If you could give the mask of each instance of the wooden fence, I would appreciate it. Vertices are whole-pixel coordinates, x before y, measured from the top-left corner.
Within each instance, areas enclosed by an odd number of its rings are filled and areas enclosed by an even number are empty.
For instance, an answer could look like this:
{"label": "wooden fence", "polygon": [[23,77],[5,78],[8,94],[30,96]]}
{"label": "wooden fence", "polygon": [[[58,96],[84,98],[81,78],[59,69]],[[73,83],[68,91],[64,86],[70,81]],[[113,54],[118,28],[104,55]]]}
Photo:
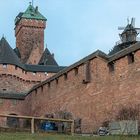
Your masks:
{"label": "wooden fence", "polygon": [[41,120],[39,121],[43,120],[53,122],[66,122],[71,124],[71,135],[74,135],[74,120],[59,119],[50,118],[40,117],[27,116],[23,116],[9,115],[0,114],[0,117],[6,117],[7,118],[8,117],[22,119],[27,119],[31,121],[31,133],[34,134],[35,132],[35,120]]}

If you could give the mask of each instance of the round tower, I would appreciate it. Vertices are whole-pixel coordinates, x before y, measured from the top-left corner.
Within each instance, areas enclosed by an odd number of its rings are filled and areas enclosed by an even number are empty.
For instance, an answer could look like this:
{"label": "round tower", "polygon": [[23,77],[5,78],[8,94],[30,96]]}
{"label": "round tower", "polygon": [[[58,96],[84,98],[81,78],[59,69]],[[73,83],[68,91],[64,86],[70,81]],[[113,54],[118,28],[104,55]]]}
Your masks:
{"label": "round tower", "polygon": [[38,64],[39,61],[43,53],[44,49],[44,30],[46,26],[46,21],[47,19],[38,11],[38,7],[34,8],[33,5],[30,4],[25,12],[20,12],[17,16],[15,20],[15,31],[16,43],[16,47],[18,50],[20,54],[20,59],[22,63],[33,64]]}

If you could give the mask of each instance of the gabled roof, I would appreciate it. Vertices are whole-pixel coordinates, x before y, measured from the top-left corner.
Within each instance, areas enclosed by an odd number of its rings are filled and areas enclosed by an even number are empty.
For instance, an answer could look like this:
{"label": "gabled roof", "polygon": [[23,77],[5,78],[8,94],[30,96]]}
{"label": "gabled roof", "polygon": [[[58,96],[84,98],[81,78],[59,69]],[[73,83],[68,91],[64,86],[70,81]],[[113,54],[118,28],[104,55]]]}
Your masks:
{"label": "gabled roof", "polygon": [[2,37],[2,39],[0,41],[0,64],[11,64],[16,65],[22,68],[23,68],[23,66],[20,61],[19,59],[13,50],[8,43],[4,37]]}
{"label": "gabled roof", "polygon": [[54,58],[53,54],[51,54],[49,50],[47,49],[49,48],[46,48],[39,62],[39,65],[47,65],[58,66],[58,65],[55,59]]}

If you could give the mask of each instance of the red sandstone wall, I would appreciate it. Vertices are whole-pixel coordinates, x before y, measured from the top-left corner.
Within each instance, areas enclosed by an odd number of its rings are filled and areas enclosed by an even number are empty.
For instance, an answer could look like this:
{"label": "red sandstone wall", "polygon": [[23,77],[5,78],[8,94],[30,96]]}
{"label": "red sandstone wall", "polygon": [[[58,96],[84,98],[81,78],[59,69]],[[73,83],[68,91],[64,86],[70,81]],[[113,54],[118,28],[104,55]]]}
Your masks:
{"label": "red sandstone wall", "polygon": [[32,88],[35,83],[31,82],[28,82],[20,80],[20,78],[14,77],[11,75],[0,75],[0,93],[9,93],[13,94],[11,93],[17,94],[15,93],[19,94],[22,93],[26,93]]}
{"label": "red sandstone wall", "polygon": [[35,73],[26,71],[20,68],[13,65],[10,65],[10,64],[5,67],[7,68],[2,67],[4,66],[0,64],[0,75],[6,74],[7,75],[12,75],[16,77],[22,81],[33,82],[35,84],[41,82],[39,81],[43,81],[45,80],[53,75],[55,74],[53,73],[47,73],[47,74],[44,72],[37,72]]}
{"label": "red sandstone wall", "polygon": [[[26,100],[22,100],[6,99],[0,99],[0,114],[7,115],[13,114],[20,115],[29,116],[31,111],[30,109],[31,103],[29,99],[27,98]],[[0,121],[0,126],[7,126],[7,118],[2,118],[1,116]]]}
{"label": "red sandstone wall", "polygon": [[[21,62],[31,64],[38,64],[39,61],[43,53],[44,49],[44,30],[46,25],[45,21],[37,20],[25,19],[21,19],[19,23],[16,26],[15,30],[16,42],[16,46],[19,50],[21,55]],[[35,52],[35,50],[39,50],[37,51]],[[34,53],[32,53],[33,51]]]}
{"label": "red sandstone wall", "polygon": [[82,118],[82,127],[83,131],[87,132],[92,131],[98,128],[104,121],[116,119],[119,110],[126,106],[131,106],[138,105],[140,102],[140,61],[140,51],[136,51],[134,57],[135,55],[135,62],[131,64],[128,64],[128,60],[126,56],[116,61],[115,62],[115,72],[110,72],[106,61],[101,58],[96,58],[90,61],[90,67],[91,79],[90,83],[86,84],[82,84],[85,74],[85,68],[84,64],[78,67],[78,75],[75,75],[74,69],[68,72],[68,78],[64,80],[64,76],[59,77],[57,84],[56,79],[50,83],[50,88],[47,83],[42,89],[41,87],[31,93],[28,97],[32,102],[32,109],[31,115],[37,116],[41,116],[50,113],[56,113],[61,110],[63,111],[67,111],[72,113],[74,118]]}

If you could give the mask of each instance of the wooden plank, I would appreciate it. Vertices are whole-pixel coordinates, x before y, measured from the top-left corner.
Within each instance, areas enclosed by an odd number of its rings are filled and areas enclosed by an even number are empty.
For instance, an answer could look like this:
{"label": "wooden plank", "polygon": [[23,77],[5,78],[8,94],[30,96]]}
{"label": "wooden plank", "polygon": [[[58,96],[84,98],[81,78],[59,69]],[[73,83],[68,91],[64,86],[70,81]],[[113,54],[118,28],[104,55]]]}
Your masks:
{"label": "wooden plank", "polygon": [[74,136],[74,119],[73,122],[71,124],[71,135]]}
{"label": "wooden plank", "polygon": [[34,134],[35,133],[34,129],[35,131],[34,126],[34,118],[32,118],[31,121],[31,133]]}
{"label": "wooden plank", "polygon": [[67,122],[71,123],[74,121],[72,120],[61,119],[49,118],[40,117],[26,116],[22,116],[10,115],[6,115],[0,114],[0,117],[11,117],[25,119],[30,119],[34,118],[36,120],[45,120],[57,122]]}

